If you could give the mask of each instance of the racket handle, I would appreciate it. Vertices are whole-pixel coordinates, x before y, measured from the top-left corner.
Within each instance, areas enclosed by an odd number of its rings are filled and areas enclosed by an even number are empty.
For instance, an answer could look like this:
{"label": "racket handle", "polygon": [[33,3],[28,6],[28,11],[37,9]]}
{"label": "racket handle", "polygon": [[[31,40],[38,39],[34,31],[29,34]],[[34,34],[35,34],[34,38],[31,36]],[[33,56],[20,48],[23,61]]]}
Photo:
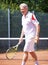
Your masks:
{"label": "racket handle", "polygon": [[19,47],[20,43],[19,41],[17,45],[18,45]]}
{"label": "racket handle", "polygon": [[20,46],[18,45],[17,43],[16,47]]}
{"label": "racket handle", "polygon": [[20,41],[16,46],[18,47],[20,45]]}

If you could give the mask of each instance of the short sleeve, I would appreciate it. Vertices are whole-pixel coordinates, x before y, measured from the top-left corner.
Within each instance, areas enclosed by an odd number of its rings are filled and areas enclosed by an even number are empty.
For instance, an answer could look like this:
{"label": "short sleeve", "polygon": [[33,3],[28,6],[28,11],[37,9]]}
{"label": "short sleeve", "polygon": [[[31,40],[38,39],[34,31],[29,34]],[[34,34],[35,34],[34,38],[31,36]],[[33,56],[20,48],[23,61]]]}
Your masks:
{"label": "short sleeve", "polygon": [[33,23],[35,24],[39,24],[39,23],[35,15],[33,13],[31,18]]}

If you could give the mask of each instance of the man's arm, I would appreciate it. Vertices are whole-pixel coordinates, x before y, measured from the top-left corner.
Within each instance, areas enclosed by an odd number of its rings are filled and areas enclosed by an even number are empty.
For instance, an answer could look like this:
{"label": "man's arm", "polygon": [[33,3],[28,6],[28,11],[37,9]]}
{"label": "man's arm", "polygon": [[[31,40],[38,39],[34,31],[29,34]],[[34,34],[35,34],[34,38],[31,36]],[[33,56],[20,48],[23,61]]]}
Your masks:
{"label": "man's arm", "polygon": [[24,33],[23,28],[22,26],[21,34],[20,37],[18,45],[19,44],[23,41],[23,39]]}
{"label": "man's arm", "polygon": [[40,27],[40,25],[38,24],[36,24],[36,31],[35,42],[37,43],[39,39]]}
{"label": "man's arm", "polygon": [[34,25],[35,25],[36,29],[35,41],[37,43],[39,39],[40,27],[40,25],[35,15],[33,14],[32,13],[32,18],[31,18]]}
{"label": "man's arm", "polygon": [[40,25],[38,24],[36,24],[36,36],[38,36],[40,32]]}
{"label": "man's arm", "polygon": [[21,33],[20,38],[23,38],[24,34],[24,31],[22,26],[22,30]]}

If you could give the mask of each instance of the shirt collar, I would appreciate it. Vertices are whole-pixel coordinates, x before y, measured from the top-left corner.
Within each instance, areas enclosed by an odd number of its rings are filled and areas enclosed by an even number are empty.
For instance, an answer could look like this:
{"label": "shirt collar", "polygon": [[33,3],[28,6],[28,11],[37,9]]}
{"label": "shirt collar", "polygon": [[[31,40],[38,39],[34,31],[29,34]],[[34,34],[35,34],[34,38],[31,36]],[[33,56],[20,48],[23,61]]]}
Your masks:
{"label": "shirt collar", "polygon": [[29,10],[25,17],[23,14],[24,19],[25,18],[27,18],[29,13],[31,12]]}

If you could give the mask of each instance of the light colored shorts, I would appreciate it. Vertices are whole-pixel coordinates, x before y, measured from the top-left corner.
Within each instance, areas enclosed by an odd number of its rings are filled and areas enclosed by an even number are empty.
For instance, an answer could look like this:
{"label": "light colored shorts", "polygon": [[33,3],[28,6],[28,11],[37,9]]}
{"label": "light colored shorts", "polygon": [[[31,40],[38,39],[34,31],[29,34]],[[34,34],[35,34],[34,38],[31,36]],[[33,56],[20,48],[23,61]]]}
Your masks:
{"label": "light colored shorts", "polygon": [[31,52],[35,50],[34,47],[34,42],[35,44],[34,39],[35,38],[30,38],[32,39],[26,39],[25,42],[24,51]]}

